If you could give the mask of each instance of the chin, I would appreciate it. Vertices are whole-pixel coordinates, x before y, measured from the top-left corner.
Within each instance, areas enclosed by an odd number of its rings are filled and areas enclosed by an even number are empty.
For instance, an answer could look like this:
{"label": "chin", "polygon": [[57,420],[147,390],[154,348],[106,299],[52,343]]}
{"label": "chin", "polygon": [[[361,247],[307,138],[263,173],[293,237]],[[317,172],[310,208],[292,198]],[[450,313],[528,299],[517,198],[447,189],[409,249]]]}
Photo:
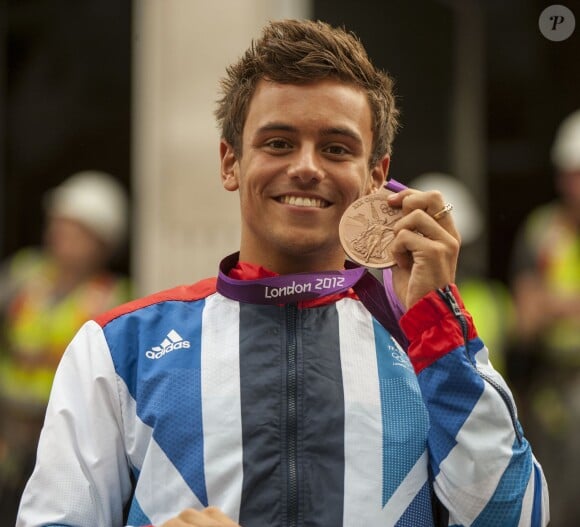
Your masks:
{"label": "chin", "polygon": [[337,252],[342,253],[342,249],[338,239],[334,242],[330,242],[326,239],[322,240],[318,238],[310,238],[302,237],[286,244],[284,248],[287,255],[293,258],[300,258],[307,260],[329,257]]}

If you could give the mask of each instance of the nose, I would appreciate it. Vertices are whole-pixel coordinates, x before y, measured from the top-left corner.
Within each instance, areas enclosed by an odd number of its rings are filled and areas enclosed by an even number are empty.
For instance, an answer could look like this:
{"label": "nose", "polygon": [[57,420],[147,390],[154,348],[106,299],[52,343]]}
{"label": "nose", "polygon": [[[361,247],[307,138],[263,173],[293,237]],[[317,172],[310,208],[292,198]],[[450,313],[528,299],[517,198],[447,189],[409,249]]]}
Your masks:
{"label": "nose", "polygon": [[322,180],[324,176],[324,172],[321,165],[320,160],[315,147],[307,145],[303,145],[300,149],[297,150],[291,161],[291,164],[288,170],[289,177],[299,180],[302,183],[308,184]]}

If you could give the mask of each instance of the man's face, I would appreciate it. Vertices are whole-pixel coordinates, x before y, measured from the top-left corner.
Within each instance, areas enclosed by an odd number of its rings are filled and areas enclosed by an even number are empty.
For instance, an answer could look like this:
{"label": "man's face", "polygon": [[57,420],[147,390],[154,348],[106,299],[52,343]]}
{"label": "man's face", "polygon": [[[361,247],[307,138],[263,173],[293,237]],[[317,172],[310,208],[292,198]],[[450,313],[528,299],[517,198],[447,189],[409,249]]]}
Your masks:
{"label": "man's face", "polygon": [[345,209],[357,198],[381,187],[388,169],[388,156],[370,170],[368,165],[372,146],[371,109],[363,91],[335,80],[324,80],[305,85],[281,84],[262,80],[258,84],[250,105],[242,136],[242,156],[236,157],[230,145],[222,141],[221,148],[223,185],[228,190],[239,190],[242,220],[241,259],[262,265],[280,273],[301,268],[316,270],[335,268],[343,263],[344,255],[338,238],[338,224]]}
{"label": "man's face", "polygon": [[81,275],[83,276],[99,268],[104,264],[109,253],[105,243],[91,230],[78,221],[62,216],[53,214],[48,216],[44,234],[44,241],[48,252],[61,269],[76,276]]}

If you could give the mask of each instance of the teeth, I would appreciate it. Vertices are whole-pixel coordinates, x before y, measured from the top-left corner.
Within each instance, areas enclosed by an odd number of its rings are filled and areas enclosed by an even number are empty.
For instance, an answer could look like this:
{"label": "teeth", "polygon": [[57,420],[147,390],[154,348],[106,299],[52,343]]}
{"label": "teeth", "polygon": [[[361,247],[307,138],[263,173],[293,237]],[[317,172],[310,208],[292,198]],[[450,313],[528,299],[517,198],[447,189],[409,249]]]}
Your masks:
{"label": "teeth", "polygon": [[280,202],[290,205],[302,207],[306,207],[325,208],[327,204],[324,200],[315,198],[296,196],[283,196],[280,198]]}

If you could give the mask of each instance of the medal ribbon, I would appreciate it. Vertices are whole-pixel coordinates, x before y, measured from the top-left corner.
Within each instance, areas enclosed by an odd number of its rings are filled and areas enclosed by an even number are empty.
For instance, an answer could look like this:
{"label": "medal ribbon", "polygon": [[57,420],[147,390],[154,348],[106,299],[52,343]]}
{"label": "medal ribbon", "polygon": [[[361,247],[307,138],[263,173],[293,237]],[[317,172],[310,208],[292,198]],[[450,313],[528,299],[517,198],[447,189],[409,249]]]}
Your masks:
{"label": "medal ribbon", "polygon": [[222,259],[217,279],[217,291],[225,297],[245,303],[280,305],[310,300],[346,291],[352,287],[365,306],[371,313],[391,334],[406,351],[408,343],[397,321],[404,311],[392,290],[392,284],[390,273],[384,273],[385,287],[365,268],[349,261],[345,262],[348,269],[313,273],[300,273],[268,277],[252,280],[238,280],[228,276],[229,271],[237,264],[239,252]]}
{"label": "medal ribbon", "polygon": [[240,280],[231,278],[228,274],[238,261],[238,253],[234,253],[222,260],[217,281],[217,290],[224,296],[247,303],[268,304],[277,305],[314,299],[343,292],[354,286],[367,270],[361,267],[338,271],[330,271],[315,273],[301,273],[273,276],[252,280]]}

